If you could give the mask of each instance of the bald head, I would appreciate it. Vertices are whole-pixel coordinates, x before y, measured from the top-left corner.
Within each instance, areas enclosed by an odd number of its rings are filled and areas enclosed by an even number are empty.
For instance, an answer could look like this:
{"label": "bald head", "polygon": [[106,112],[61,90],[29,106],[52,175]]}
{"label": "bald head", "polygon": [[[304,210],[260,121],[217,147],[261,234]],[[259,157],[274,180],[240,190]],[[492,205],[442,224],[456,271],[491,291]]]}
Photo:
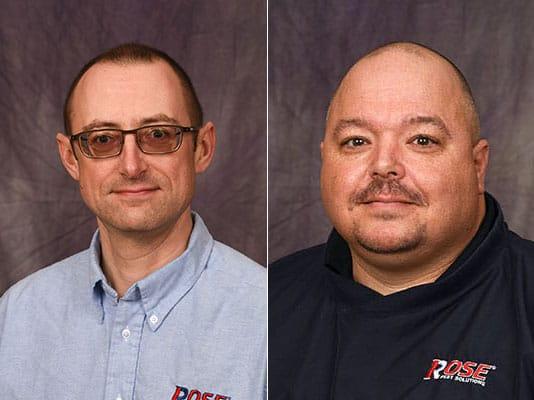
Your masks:
{"label": "bald head", "polygon": [[[354,65],[350,69],[340,82],[329,105],[327,116],[327,130],[332,127],[332,117],[346,102],[351,103],[351,97],[373,96],[380,97],[385,93],[361,93],[365,89],[388,91],[387,95],[393,98],[399,98],[403,94],[395,90],[405,87],[406,93],[410,93],[410,85],[420,90],[418,94],[439,96],[457,108],[454,112],[463,125],[463,130],[472,136],[473,142],[479,139],[480,131],[479,118],[471,90],[465,78],[459,69],[447,58],[435,51],[422,45],[410,42],[395,42],[380,47],[365,55]],[[410,102],[409,95],[406,100]]]}
{"label": "bald head", "polygon": [[[343,78],[330,105],[325,136],[321,144],[321,193],[325,209],[337,231],[349,244],[353,261],[353,276],[362,283],[385,294],[391,293],[390,283],[396,280],[407,282],[429,282],[443,272],[443,267],[456,258],[475,234],[485,214],[484,180],[490,146],[485,139],[479,139],[478,119],[471,93],[462,75],[452,63],[434,51],[413,43],[395,43],[375,50],[358,61]],[[377,278],[388,284],[381,286],[373,283]]]}

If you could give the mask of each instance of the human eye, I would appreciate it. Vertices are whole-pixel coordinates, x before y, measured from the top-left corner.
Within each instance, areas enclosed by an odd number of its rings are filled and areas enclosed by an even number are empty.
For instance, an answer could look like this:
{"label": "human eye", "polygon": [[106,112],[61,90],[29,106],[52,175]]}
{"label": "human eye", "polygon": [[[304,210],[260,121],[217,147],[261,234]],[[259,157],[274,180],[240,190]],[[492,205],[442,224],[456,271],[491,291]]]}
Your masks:
{"label": "human eye", "polygon": [[366,138],[357,136],[359,137],[350,137],[343,140],[342,145],[343,147],[351,149],[352,148],[358,148],[370,143]]}
{"label": "human eye", "polygon": [[87,139],[89,146],[96,147],[105,147],[110,146],[116,143],[119,139],[119,134],[115,131],[100,131],[96,132],[92,132],[88,135]]}
{"label": "human eye", "polygon": [[159,127],[154,127],[148,128],[143,136],[144,136],[145,140],[152,141],[162,141],[169,140],[173,135],[174,130],[170,127],[158,126]]}
{"label": "human eye", "polygon": [[440,144],[440,142],[436,139],[430,136],[421,134],[419,134],[414,137],[410,139],[409,143],[421,148],[432,148]]}

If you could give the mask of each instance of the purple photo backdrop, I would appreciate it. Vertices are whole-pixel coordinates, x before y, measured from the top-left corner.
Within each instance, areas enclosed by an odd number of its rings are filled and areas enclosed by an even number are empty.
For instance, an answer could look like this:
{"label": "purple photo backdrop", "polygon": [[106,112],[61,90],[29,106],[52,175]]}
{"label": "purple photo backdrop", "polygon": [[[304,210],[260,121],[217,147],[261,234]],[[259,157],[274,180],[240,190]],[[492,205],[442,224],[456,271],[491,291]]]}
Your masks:
{"label": "purple photo backdrop", "polygon": [[87,247],[95,226],[94,218],[81,201],[77,187],[60,165],[54,135],[62,129],[62,103],[71,80],[84,63],[100,52],[123,42],[138,41],[161,49],[175,58],[190,74],[204,108],[206,119],[214,122],[218,133],[218,145],[213,165],[199,178],[194,207],[203,217],[215,238],[241,251],[262,264],[266,261],[266,6],[262,0],[230,2],[222,0],[148,1],[107,1],[75,2],[60,0],[26,1],[2,1],[0,13],[0,118],[2,129],[0,137],[0,260],[0,294],[17,281],[40,268]]}
{"label": "purple photo backdrop", "polygon": [[510,227],[527,238],[534,239],[534,213],[530,205],[534,195],[534,57],[534,3],[529,1],[446,0],[406,0],[402,1],[350,0],[341,1],[305,0],[286,1],[270,0],[269,5],[269,262],[304,247],[324,242],[331,227],[322,208],[319,189],[320,156],[319,144],[323,134],[326,107],[337,83],[347,69],[363,54],[383,43],[402,40],[417,41],[432,47],[453,60],[466,76],[473,90],[482,122],[482,135],[490,140],[491,150],[487,189],[500,201]]}

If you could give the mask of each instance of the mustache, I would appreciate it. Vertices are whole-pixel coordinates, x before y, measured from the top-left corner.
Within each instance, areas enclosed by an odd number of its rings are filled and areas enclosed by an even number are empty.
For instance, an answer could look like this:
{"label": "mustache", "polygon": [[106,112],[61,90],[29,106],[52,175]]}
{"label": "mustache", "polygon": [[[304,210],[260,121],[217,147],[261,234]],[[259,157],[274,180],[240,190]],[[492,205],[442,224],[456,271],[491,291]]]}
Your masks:
{"label": "mustache", "polygon": [[413,190],[409,189],[397,180],[391,179],[386,179],[379,177],[372,180],[367,187],[351,195],[350,200],[351,204],[369,203],[377,200],[378,196],[385,195],[393,197],[401,201],[422,206],[427,205],[421,193]]}

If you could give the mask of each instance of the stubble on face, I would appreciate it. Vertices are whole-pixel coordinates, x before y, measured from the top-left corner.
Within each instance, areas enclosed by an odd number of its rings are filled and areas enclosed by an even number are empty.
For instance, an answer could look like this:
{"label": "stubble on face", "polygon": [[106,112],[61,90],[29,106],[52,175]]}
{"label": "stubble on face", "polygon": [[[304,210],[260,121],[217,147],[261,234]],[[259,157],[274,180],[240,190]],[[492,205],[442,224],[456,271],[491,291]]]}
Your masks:
{"label": "stubble on face", "polygon": [[[450,138],[433,124],[426,122],[441,133],[436,134],[433,130],[423,132],[439,142],[439,152],[424,152],[414,148],[413,138],[421,132],[412,132],[402,123],[415,116],[447,122],[445,130],[449,132],[449,116],[462,109],[461,104],[453,100],[461,96],[458,83],[451,78],[451,69],[433,56],[412,56],[395,50],[377,58],[371,58],[355,65],[339,86],[329,108],[325,138],[323,142],[322,195],[327,213],[340,233],[354,249],[360,248],[376,254],[406,253],[436,242],[449,240],[444,234],[454,236],[455,226],[450,221],[449,214],[462,215],[465,205],[458,201],[447,204],[446,198],[455,198],[445,193],[441,197],[437,191],[449,191],[445,168],[451,168],[449,160],[458,156],[451,151]],[[345,148],[346,140],[359,137],[362,147]],[[346,121],[358,121],[341,130],[336,130],[340,123]],[[452,126],[461,132],[464,126],[462,117]],[[446,95],[454,101],[441,101]],[[435,179],[429,178],[429,173],[435,174]],[[459,177],[463,172],[454,170]],[[442,233],[447,227],[451,232]]]}
{"label": "stubble on face", "polygon": [[[378,254],[390,254],[406,252],[413,250],[425,243],[427,230],[425,223],[415,220],[409,225],[409,229],[404,231],[402,235],[388,235],[387,229],[384,225],[397,223],[401,219],[407,217],[402,210],[391,210],[378,210],[372,211],[372,218],[380,225],[382,229],[369,232],[369,226],[363,226],[356,218],[352,220],[352,227],[349,234],[351,238],[349,242],[357,244],[367,251]],[[365,209],[382,196],[387,196],[405,204],[410,208],[417,207],[426,207],[427,203],[422,193],[416,190],[407,187],[397,180],[379,177],[375,177],[365,188],[354,192],[349,198],[348,212],[352,212],[356,209],[360,212],[369,214],[371,212]]]}
{"label": "stubble on face", "polygon": [[[391,254],[407,252],[414,250],[424,244],[426,237],[427,230],[425,224],[412,225],[410,231],[401,236],[391,239],[384,237],[382,232],[377,232],[373,235],[368,232],[364,232],[361,226],[357,221],[353,221],[350,243],[356,243],[364,249],[372,253],[379,254]],[[385,216],[383,220],[387,220],[389,216]],[[395,218],[390,217],[391,221]]]}
{"label": "stubble on face", "polygon": [[[126,233],[143,232],[152,232],[167,228],[175,224],[190,203],[191,198],[178,201],[171,195],[172,186],[167,177],[148,172],[134,179],[118,175],[104,181],[99,189],[101,194],[98,201],[91,202],[93,212],[104,225],[115,230]],[[154,188],[154,192],[145,198],[141,198],[122,196],[118,192],[135,186],[140,186]],[[184,196],[189,190],[184,190],[179,196]],[[84,195],[82,188],[82,196]]]}
{"label": "stubble on face", "polygon": [[[179,149],[173,153],[163,154],[143,154],[131,136],[126,138],[120,155],[107,159],[88,159],[82,155],[78,156],[80,189],[83,199],[102,225],[124,233],[160,232],[176,224],[187,212],[190,207],[195,184],[194,146],[191,135],[186,135]],[[144,125],[158,123],[176,123],[189,126],[190,122],[184,104],[181,83],[167,64],[158,61],[151,63],[118,64],[104,63],[93,66],[80,81],[72,100],[72,114],[73,124],[78,131],[95,120],[104,126],[117,126],[123,129],[131,129]],[[145,191],[148,193],[121,193],[129,191]]]}

